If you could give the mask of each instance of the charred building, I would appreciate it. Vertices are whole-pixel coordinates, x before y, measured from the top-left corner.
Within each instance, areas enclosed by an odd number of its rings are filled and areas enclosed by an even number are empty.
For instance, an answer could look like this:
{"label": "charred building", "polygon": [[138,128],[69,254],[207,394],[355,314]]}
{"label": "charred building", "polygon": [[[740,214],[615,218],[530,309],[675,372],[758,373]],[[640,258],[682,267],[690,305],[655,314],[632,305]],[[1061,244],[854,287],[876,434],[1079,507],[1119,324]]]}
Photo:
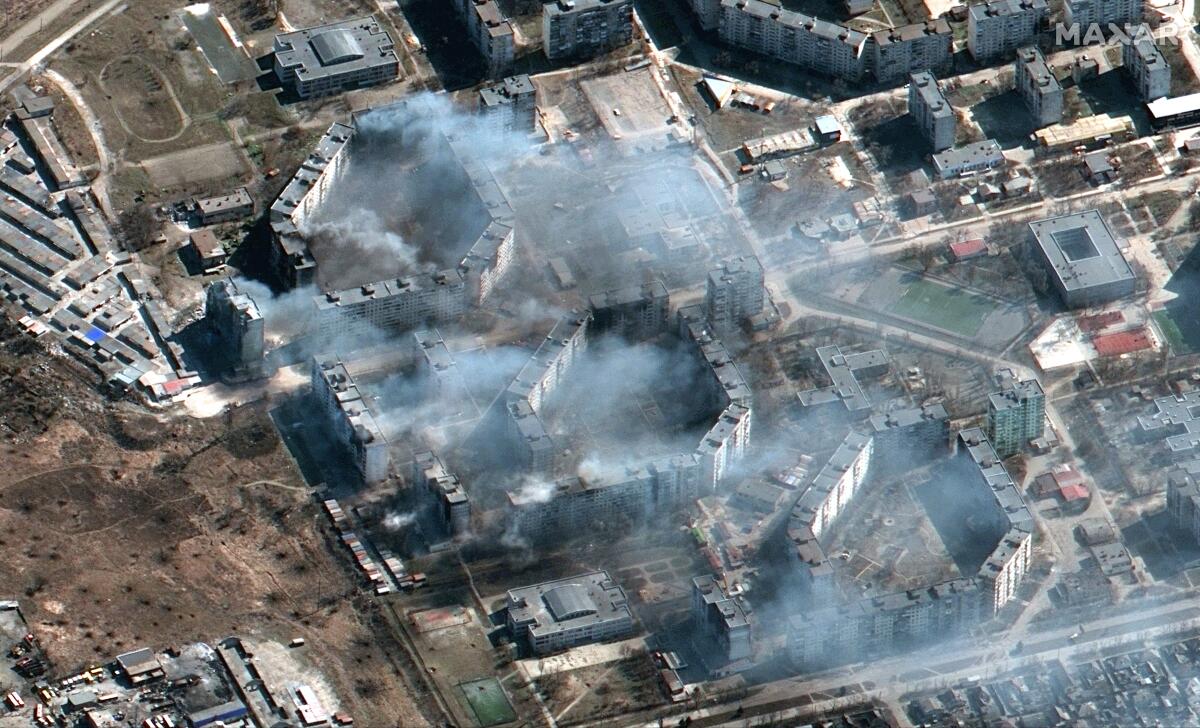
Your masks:
{"label": "charred building", "polygon": [[438,522],[448,535],[453,538],[460,538],[466,535],[470,529],[471,507],[469,498],[459,478],[447,470],[441,460],[432,452],[427,451],[416,454],[413,465],[412,481],[414,486],[425,488],[432,497]]}
{"label": "charred building", "polygon": [[614,333],[630,341],[639,341],[655,338],[667,330],[670,310],[669,295],[666,286],[659,280],[641,285],[615,289],[591,296],[589,300],[595,335]]}
{"label": "charred building", "polygon": [[695,624],[706,641],[717,646],[723,659],[729,662],[749,659],[753,652],[753,634],[749,607],[741,597],[731,595],[727,589],[710,574],[693,578],[691,613]]}
{"label": "charred building", "polygon": [[872,416],[869,420],[874,440],[874,458],[877,465],[886,468],[902,470],[921,465],[948,452],[950,428],[948,415],[943,405],[939,403],[915,408],[903,408]]}
{"label": "charred building", "polygon": [[762,312],[765,306],[764,271],[758,259],[752,256],[743,256],[724,261],[720,267],[708,273],[705,304],[708,320],[713,327],[720,330],[737,327],[745,320]]}
{"label": "charred building", "polygon": [[377,422],[361,392],[343,363],[335,358],[324,359],[313,357],[311,371],[313,397],[321,404],[326,421],[337,439],[347,451],[352,461],[366,483],[379,482],[387,477],[390,464],[388,445]]}
{"label": "charred building", "polygon": [[205,319],[218,341],[218,359],[222,371],[231,379],[243,380],[265,376],[265,364],[264,321],[256,302],[247,294],[240,291],[233,280],[228,278],[210,284],[206,291]]}

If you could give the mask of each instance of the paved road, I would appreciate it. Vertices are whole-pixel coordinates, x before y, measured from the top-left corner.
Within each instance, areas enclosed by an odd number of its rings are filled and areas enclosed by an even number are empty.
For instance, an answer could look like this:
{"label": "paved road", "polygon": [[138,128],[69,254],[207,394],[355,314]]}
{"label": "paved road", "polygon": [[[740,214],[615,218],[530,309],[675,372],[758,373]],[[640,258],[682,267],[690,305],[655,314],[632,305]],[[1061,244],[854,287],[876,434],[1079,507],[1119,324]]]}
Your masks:
{"label": "paved road", "polygon": [[[52,23],[66,11],[74,8],[78,11],[79,0],[57,0],[28,21],[5,36],[0,42],[0,58],[6,58],[24,42],[42,30],[46,24]],[[93,3],[89,0],[88,7]],[[7,12],[4,16],[7,20]]]}
{"label": "paved road", "polygon": [[0,94],[5,93],[23,79],[24,75],[89,26],[123,4],[126,0],[109,0],[89,13],[63,33],[55,38],[28,59],[20,64],[15,72],[6,77],[0,84]]}

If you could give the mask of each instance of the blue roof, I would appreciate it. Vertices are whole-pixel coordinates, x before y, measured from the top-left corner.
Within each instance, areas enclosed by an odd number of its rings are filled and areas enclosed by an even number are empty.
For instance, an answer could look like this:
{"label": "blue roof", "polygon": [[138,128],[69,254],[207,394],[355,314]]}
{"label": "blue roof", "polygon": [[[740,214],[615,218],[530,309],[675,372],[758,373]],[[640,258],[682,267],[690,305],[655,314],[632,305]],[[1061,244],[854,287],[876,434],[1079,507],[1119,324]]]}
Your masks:
{"label": "blue roof", "polygon": [[84,335],[89,342],[96,343],[106,336],[105,332],[96,327],[92,327]]}

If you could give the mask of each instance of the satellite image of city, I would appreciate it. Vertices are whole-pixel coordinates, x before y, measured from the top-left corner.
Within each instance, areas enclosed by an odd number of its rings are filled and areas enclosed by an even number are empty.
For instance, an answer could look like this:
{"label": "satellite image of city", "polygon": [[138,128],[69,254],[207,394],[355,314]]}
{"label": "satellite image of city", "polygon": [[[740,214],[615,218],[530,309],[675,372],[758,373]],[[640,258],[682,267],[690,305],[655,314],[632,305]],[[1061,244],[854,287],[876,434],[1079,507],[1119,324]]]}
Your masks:
{"label": "satellite image of city", "polygon": [[1200,0],[186,0],[0,0],[0,728],[1111,728],[1200,726]]}

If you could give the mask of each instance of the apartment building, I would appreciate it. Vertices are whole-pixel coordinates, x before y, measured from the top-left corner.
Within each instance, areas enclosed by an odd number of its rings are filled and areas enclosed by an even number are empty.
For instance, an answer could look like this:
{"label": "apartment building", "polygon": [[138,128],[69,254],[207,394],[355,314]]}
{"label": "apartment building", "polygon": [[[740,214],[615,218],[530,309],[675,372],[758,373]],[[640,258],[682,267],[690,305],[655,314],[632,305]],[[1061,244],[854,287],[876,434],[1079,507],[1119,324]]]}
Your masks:
{"label": "apartment building", "polygon": [[711,574],[693,578],[692,601],[691,611],[694,623],[706,641],[716,644],[723,659],[729,662],[750,658],[753,650],[753,635],[749,612],[744,600],[731,594]]}
{"label": "apartment building", "polygon": [[918,72],[946,73],[952,69],[952,30],[944,17],[922,23],[912,24],[875,32],[871,36],[872,69],[876,79],[883,84],[899,82]]}
{"label": "apartment building", "polygon": [[1064,92],[1059,82],[1039,49],[1031,45],[1018,49],[1014,68],[1016,90],[1033,117],[1037,128],[1059,123],[1063,116]]}
{"label": "apartment building", "polygon": [[1019,381],[1013,378],[1004,382],[1001,391],[990,394],[987,418],[988,438],[999,457],[1007,457],[1017,452],[1032,440],[1043,435],[1045,422],[1045,395],[1040,384],[1034,379]]}
{"label": "apartment building", "polygon": [[670,307],[668,290],[663,282],[657,281],[611,290],[588,297],[593,321],[593,332],[598,335],[611,333],[632,341],[640,341],[656,337],[667,331]]}
{"label": "apartment building", "polygon": [[469,40],[483,58],[486,68],[486,73],[489,78],[501,78],[511,71],[515,54],[515,35],[512,25],[503,13],[495,0],[451,0],[452,5],[466,27]]}
{"label": "apartment building", "polygon": [[869,420],[874,442],[873,467],[900,470],[922,465],[946,453],[949,447],[949,417],[944,405],[937,403],[914,408],[903,408],[872,416]]}
{"label": "apartment building", "polygon": [[447,470],[440,458],[430,451],[416,453],[413,464],[412,482],[415,487],[424,487],[433,498],[438,522],[448,535],[454,538],[464,537],[470,529],[471,506],[469,498],[459,478]]}
{"label": "apartment building", "polygon": [[721,0],[720,39],[725,44],[744,49],[836,79],[858,80],[867,72],[869,35],[828,21],[784,9],[777,0]]}
{"label": "apartment building", "polygon": [[1021,47],[1034,44],[1038,34],[1045,24],[1048,14],[1047,0],[993,0],[989,2],[969,6],[968,18],[968,48],[973,58],[983,64],[1008,56]]}
{"label": "apartment building", "polygon": [[518,133],[530,133],[536,128],[536,90],[528,74],[506,77],[501,81],[485,87],[479,91],[480,111],[487,125],[494,130]]}
{"label": "apartment building", "polygon": [[217,357],[230,377],[237,380],[253,378],[265,374],[264,320],[256,303],[248,294],[240,290],[232,279],[226,278],[209,285],[206,290],[205,319],[218,341],[220,350]]}
{"label": "apartment building", "polygon": [[424,325],[446,323],[461,318],[470,306],[467,283],[459,270],[445,270],[424,276],[392,279],[338,291],[331,291],[314,297],[314,329],[322,333],[355,332],[372,328],[381,330],[402,331],[417,328]]}
{"label": "apartment building", "polygon": [[1167,498],[1167,511],[1171,518],[1173,525],[1181,532],[1187,534],[1193,544],[1200,544],[1200,460],[1191,460],[1180,464],[1171,470],[1168,477]]}
{"label": "apartment building", "polygon": [[744,320],[763,311],[765,305],[764,272],[760,262],[754,256],[742,256],[724,261],[721,267],[708,272],[705,305],[709,323],[716,329],[725,330],[736,327]]}
{"label": "apartment building", "polygon": [[543,50],[550,60],[590,58],[631,43],[633,38],[633,0],[552,0],[543,6]]}
{"label": "apartment building", "polygon": [[908,93],[908,110],[916,122],[922,134],[932,147],[934,152],[939,152],[953,147],[956,133],[956,114],[942,92],[935,77],[927,71],[911,74]]}
{"label": "apartment building", "polygon": [[365,482],[369,484],[381,481],[387,477],[390,461],[387,443],[359,388],[343,363],[333,358],[325,359],[314,357],[311,364],[311,384],[314,397],[322,406],[324,415],[336,438],[348,452]]}
{"label": "apartment building", "polygon": [[1131,27],[1131,41],[1122,45],[1122,64],[1142,101],[1148,102],[1168,96],[1171,88],[1171,75],[1170,66],[1157,46],[1146,25]]}
{"label": "apartment building", "polygon": [[1081,38],[1086,34],[1090,26],[1100,26],[1107,31],[1110,26],[1122,26],[1141,21],[1143,14],[1144,0],[1064,0],[1064,23],[1068,28],[1077,27]]}

